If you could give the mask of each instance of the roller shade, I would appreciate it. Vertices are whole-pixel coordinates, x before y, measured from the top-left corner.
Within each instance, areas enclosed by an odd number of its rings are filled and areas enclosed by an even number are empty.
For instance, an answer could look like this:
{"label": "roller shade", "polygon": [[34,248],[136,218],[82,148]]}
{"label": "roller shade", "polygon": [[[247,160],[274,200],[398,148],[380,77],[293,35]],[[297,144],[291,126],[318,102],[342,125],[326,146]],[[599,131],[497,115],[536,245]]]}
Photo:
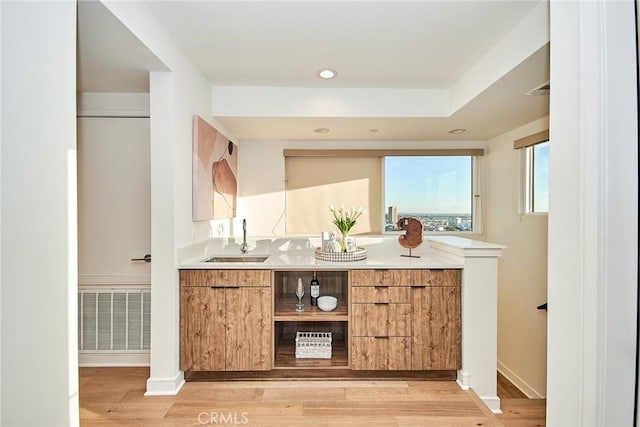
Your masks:
{"label": "roller shade", "polygon": [[331,221],[330,205],[339,206],[343,203],[347,209],[353,206],[366,208],[366,213],[360,217],[356,225],[352,230],[352,234],[360,234],[367,233],[380,234],[382,225],[381,192],[381,165],[382,157],[318,156],[285,156],[286,198],[286,234],[319,234],[323,231],[338,231]]}
{"label": "roller shade", "polygon": [[545,130],[529,136],[515,140],[513,149],[519,149],[524,148],[545,142],[549,140],[549,130]]}

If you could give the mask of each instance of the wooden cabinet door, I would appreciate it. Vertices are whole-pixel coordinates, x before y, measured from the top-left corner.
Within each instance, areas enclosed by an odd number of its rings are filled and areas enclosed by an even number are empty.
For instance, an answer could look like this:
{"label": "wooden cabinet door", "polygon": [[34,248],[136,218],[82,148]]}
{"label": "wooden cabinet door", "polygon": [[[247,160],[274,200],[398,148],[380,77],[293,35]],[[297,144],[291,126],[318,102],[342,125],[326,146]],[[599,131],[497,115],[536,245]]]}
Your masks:
{"label": "wooden cabinet door", "polygon": [[352,337],[352,370],[411,370],[411,337]]}
{"label": "wooden cabinet door", "polygon": [[270,370],[272,359],[271,355],[272,343],[272,300],[270,287],[237,287],[225,289],[226,294],[226,371],[249,371]]}
{"label": "wooden cabinet door", "polygon": [[182,287],[180,298],[180,369],[184,371],[220,371],[225,369],[225,304],[224,289],[220,288],[200,287]]}
{"label": "wooden cabinet door", "polygon": [[453,370],[461,368],[461,302],[460,287],[456,286],[448,287],[412,287],[413,306],[412,315],[413,334],[412,345],[412,370]]}
{"label": "wooden cabinet door", "polygon": [[375,303],[373,304],[352,304],[352,332],[353,336],[411,336],[411,304],[381,303]]}

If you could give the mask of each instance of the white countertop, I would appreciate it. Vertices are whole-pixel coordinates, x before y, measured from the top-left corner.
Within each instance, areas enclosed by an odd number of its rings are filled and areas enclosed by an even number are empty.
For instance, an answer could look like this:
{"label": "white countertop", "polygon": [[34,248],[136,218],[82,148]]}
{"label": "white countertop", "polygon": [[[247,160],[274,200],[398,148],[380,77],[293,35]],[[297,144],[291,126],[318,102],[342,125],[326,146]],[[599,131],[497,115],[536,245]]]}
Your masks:
{"label": "white countertop", "polygon": [[[404,269],[453,268],[463,268],[465,256],[500,256],[503,246],[454,236],[428,236],[420,247],[412,250],[412,254],[420,258],[405,257],[400,255],[408,255],[409,251],[399,245],[397,235],[384,236],[356,236],[358,246],[367,250],[367,259],[353,262],[334,262],[317,260],[314,254],[315,248],[320,247],[320,238],[297,236],[273,238],[248,238],[249,252],[243,256],[240,251],[241,240],[233,238],[215,238],[179,249],[178,253],[179,269],[258,269],[281,270],[332,270],[397,268]],[[209,258],[216,257],[269,256],[264,262],[206,262]]]}

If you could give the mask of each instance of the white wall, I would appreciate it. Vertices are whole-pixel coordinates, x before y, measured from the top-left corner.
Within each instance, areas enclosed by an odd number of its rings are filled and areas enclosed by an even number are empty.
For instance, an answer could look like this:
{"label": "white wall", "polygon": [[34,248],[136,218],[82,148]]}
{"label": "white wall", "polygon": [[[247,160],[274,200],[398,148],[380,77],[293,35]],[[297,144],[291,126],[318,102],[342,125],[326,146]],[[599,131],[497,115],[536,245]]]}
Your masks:
{"label": "white wall", "polygon": [[546,396],[546,313],[535,308],[547,300],[547,215],[520,215],[518,211],[518,188],[520,169],[519,150],[513,150],[513,140],[548,129],[548,118],[544,118],[489,140],[489,153],[487,157],[487,191],[485,195],[486,221],[486,240],[507,246],[498,265],[498,370],[530,397],[539,398]]}
{"label": "white wall", "polygon": [[2,377],[1,389],[2,425],[61,426],[78,425],[77,324],[76,155],[75,95],[76,81],[76,2],[2,2],[2,133],[1,250]]}
{"label": "white wall", "polygon": [[[248,233],[255,236],[281,236],[286,234],[285,227],[285,163],[283,155],[283,149],[305,148],[310,149],[405,149],[456,148],[483,148],[487,145],[482,141],[311,141],[241,141],[238,146],[239,158],[239,198],[237,214],[237,221],[247,218]],[[318,209],[325,209],[329,217],[329,206],[318,206]],[[482,235],[475,235],[474,238],[482,238]]]}
{"label": "white wall", "polygon": [[552,86],[550,124],[550,164],[548,313],[548,362],[547,425],[581,425],[630,426],[633,422],[634,400],[637,284],[638,190],[638,133],[636,87],[635,27],[634,1],[614,2],[551,2],[551,78]]}
{"label": "white wall", "polygon": [[[147,395],[176,393],[184,382],[179,368],[179,293],[176,248],[210,238],[216,222],[192,222],[191,205],[192,117],[197,114],[208,120],[211,113],[211,85],[186,57],[143,3],[104,1],[107,8],[171,71],[167,72],[152,72],[150,76],[151,156],[151,211],[152,245],[151,366],[151,376],[147,383]],[[215,126],[230,138],[235,137],[219,126]],[[222,223],[229,229],[230,220]]]}

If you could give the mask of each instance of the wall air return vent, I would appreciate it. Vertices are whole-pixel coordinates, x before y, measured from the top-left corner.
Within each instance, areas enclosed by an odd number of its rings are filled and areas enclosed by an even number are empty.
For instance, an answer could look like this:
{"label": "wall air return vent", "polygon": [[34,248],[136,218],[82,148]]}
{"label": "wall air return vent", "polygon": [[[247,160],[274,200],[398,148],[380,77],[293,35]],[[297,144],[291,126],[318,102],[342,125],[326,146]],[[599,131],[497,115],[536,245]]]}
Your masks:
{"label": "wall air return vent", "polygon": [[87,352],[148,352],[150,347],[150,291],[141,289],[100,289],[87,288],[78,290],[78,343],[80,353]]}

